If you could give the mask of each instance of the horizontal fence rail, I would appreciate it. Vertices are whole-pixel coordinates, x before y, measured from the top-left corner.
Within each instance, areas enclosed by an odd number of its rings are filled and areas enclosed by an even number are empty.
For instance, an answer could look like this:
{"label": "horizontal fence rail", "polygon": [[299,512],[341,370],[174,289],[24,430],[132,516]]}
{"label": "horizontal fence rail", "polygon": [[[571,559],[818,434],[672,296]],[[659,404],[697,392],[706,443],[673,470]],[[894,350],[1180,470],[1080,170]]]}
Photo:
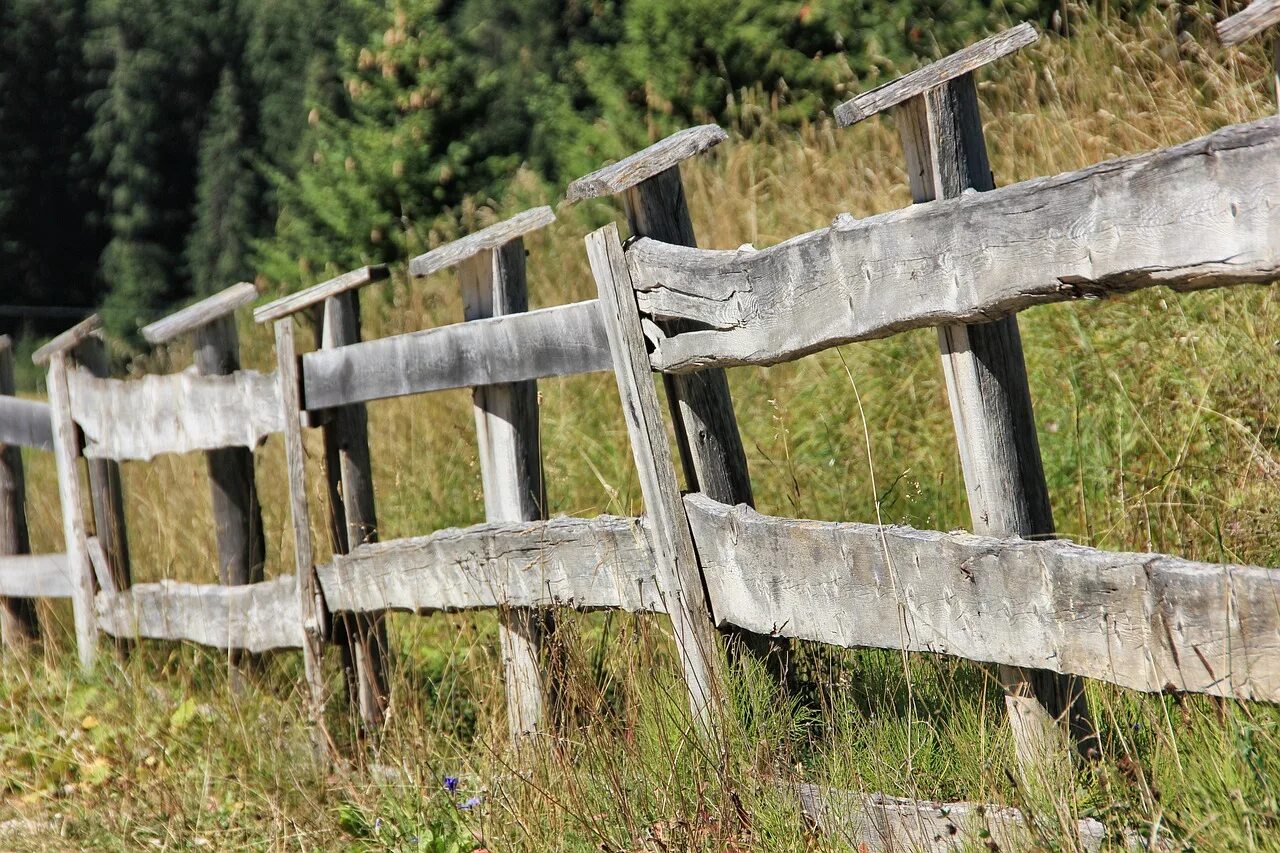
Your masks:
{"label": "horizontal fence rail", "polygon": [[51,554],[17,554],[0,556],[0,596],[18,598],[69,598],[72,593],[72,581],[65,553]]}
{"label": "horizontal fence rail", "polygon": [[1280,207],[1271,202],[1280,195],[1280,117],[1230,127],[1170,149],[1110,161],[1077,171],[856,220],[844,215],[831,226],[762,250],[715,251],[672,246],[641,238],[627,249],[641,311],[655,319],[686,319],[708,327],[671,335],[646,322],[654,368],[677,373],[711,365],[776,364],[840,344],[883,337],[909,329],[992,320],[1033,305],[1118,294],[1159,285],[1181,290],[1270,281],[1280,275]]}
{"label": "horizontal fence rail", "polygon": [[304,406],[311,411],[349,404],[428,392],[611,370],[612,365],[596,300],[467,322],[311,352],[302,356]]}
{"label": "horizontal fence rail", "polygon": [[0,445],[23,447],[49,451],[53,449],[53,443],[50,408],[47,403],[8,396],[0,396]]}
{"label": "horizontal fence rail", "polygon": [[68,372],[72,416],[85,436],[84,455],[89,458],[148,460],[158,455],[238,446],[253,447],[269,434],[282,431],[282,412],[276,375],[243,370],[227,375],[200,375],[190,370],[174,374],[146,376],[137,380],[99,379],[81,367]]}

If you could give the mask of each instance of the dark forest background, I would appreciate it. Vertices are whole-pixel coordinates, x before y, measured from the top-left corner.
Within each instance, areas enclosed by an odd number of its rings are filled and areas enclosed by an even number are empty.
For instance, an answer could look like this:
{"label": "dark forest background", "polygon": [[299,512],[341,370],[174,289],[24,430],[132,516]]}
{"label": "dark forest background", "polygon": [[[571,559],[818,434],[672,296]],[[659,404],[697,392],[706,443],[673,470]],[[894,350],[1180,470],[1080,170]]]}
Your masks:
{"label": "dark forest background", "polygon": [[[50,335],[97,307],[114,333],[126,339],[176,302],[259,277],[289,288],[368,261],[394,260],[424,246],[431,225],[468,203],[508,197],[514,175],[545,191],[688,124],[713,120],[751,133],[766,115],[770,128],[803,124],[900,67],[948,52],[1022,18],[1061,32],[1068,24],[1059,0],[737,0],[70,0],[2,0],[0,12],[0,332]],[[1132,1],[1110,14],[1132,12]]]}

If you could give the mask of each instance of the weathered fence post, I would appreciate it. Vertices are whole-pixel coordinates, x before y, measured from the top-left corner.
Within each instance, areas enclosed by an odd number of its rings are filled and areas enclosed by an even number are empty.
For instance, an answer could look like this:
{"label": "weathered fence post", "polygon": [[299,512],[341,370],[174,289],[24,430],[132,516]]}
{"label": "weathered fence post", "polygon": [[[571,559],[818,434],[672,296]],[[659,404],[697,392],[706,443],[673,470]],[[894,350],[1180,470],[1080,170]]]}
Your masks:
{"label": "weathered fence post", "polygon": [[[565,200],[571,203],[608,195],[622,194],[629,227],[634,236],[649,237],[663,242],[692,247],[697,245],[679,169],[680,163],[707,150],[728,138],[724,130],[714,124],[685,129],[631,156],[570,183]],[[700,492],[723,504],[755,506],[748,469],[726,375],[722,369],[716,368],[687,373],[662,375],[688,490]],[[789,670],[787,639],[760,635],[738,629],[725,631],[735,642],[766,663],[766,669],[783,683]],[[685,321],[663,321],[660,326],[670,335],[696,327]]]}
{"label": "weathered fence post", "polygon": [[[365,404],[353,404],[327,411],[322,426],[325,448],[325,463],[331,511],[331,533],[335,554],[347,554],[356,546],[377,541],[377,523],[368,440],[368,418]],[[382,614],[360,614],[348,613],[334,618],[334,642],[340,646],[350,706],[358,710],[362,723],[368,730],[380,726],[385,716],[388,698],[385,660],[387,645],[385,618]],[[320,347],[331,348],[357,343],[361,340],[358,290],[350,290],[327,298],[324,303]],[[386,278],[385,267],[378,267],[377,277]]]}
{"label": "weathered fence post", "polygon": [[676,476],[656,393],[636,299],[616,225],[612,223],[586,236],[587,251],[599,293],[602,316],[609,342],[633,455],[638,470],[646,516],[651,524],[657,574],[674,633],[694,719],[704,732],[715,732],[723,698],[716,634]]}
{"label": "weathered fence post", "polygon": [[[253,450],[246,447],[226,447],[205,451],[218,555],[218,577],[223,585],[243,585],[262,581],[265,561],[265,539],[254,474]],[[152,345],[165,344],[187,334],[193,335],[195,368],[202,376],[229,375],[240,369],[239,341],[234,318],[235,311],[257,299],[257,290],[250,282],[235,285],[141,329],[142,336]],[[240,650],[232,649],[228,652],[233,687],[239,687]]]}
{"label": "weathered fence post", "polygon": [[[1054,524],[1042,465],[1016,314],[995,322],[938,328],[943,366],[975,533],[1001,537],[1044,538],[1053,535]],[[840,105],[835,111],[838,123],[845,127],[894,106],[905,151],[913,202],[920,203],[994,188],[985,145],[972,71],[1037,40],[1038,34],[1030,24],[1023,24]],[[1020,760],[1025,764],[1039,764],[1056,735],[1055,721],[1065,720],[1081,751],[1090,752],[1097,746],[1080,679],[1051,672],[999,668]]]}
{"label": "weathered fence post", "polygon": [[[546,499],[542,473],[536,380],[473,388],[473,398],[486,518],[490,522],[534,521],[546,518]],[[417,278],[457,265],[466,322],[528,311],[523,235],[551,224],[555,217],[550,208],[540,206],[413,259],[409,272]],[[541,661],[544,642],[554,628],[552,613],[531,608],[505,608],[500,611],[500,637],[506,689],[509,728],[514,744],[545,729],[548,725],[547,700],[552,682],[544,683]],[[563,674],[552,671],[550,679]]]}
{"label": "weathered fence post", "polygon": [[33,363],[41,366],[48,365],[48,389],[67,563],[72,582],[72,599],[78,655],[82,668],[91,670],[97,659],[97,633],[94,600],[96,582],[89,555],[78,463],[80,452],[80,435],[72,416],[68,379],[70,351],[89,338],[101,325],[100,317],[93,315],[56,337],[33,353]]}
{"label": "weathered fence post", "polygon": [[[1280,24],[1280,0],[1254,0],[1242,11],[1219,22],[1216,27],[1220,41],[1226,46],[1238,45],[1275,27]],[[1280,112],[1280,34],[1272,33],[1272,50],[1273,64],[1272,79],[1278,110]]]}
{"label": "weathered fence post", "polygon": [[[26,554],[31,552],[25,507],[25,482],[21,450],[18,446],[0,445],[0,556]],[[23,651],[38,637],[40,632],[34,600],[25,598],[0,598],[0,637],[7,648],[13,651]],[[0,339],[0,395],[12,396],[16,393],[12,344],[10,337],[4,334]]]}

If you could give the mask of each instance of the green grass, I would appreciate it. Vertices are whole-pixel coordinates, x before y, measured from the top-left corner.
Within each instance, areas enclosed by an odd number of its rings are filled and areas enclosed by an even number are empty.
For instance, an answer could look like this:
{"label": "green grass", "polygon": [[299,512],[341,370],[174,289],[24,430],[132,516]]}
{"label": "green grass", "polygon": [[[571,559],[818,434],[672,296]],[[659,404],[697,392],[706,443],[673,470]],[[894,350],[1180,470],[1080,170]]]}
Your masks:
{"label": "green grass", "polygon": [[[335,701],[327,721],[352,761],[336,768],[314,762],[294,654],[267,658],[245,694],[232,697],[218,653],[148,642],[89,677],[76,673],[66,610],[45,608],[54,628],[42,654],[0,669],[0,847],[367,849],[793,850],[843,847],[840,839],[812,837],[775,780],[801,780],[897,795],[1016,804],[1032,815],[1038,847],[1074,850],[1069,827],[1082,816],[1200,850],[1280,849],[1280,709],[1198,697],[1150,696],[1092,683],[1088,694],[1103,733],[1104,758],[1091,767],[1064,768],[1047,790],[1027,788],[1016,771],[1000,692],[987,668],[943,657],[803,646],[798,653],[800,689],[792,702],[773,695],[757,672],[734,676],[735,719],[712,746],[693,739],[663,619],[600,614],[564,614],[565,735],[517,763],[507,747],[495,621],[491,614],[391,618],[393,714],[378,740],[356,749],[350,720]],[[1063,536],[1108,549],[1163,551],[1202,560],[1278,565],[1280,305],[1272,288],[1245,287],[1178,296],[1159,289],[1112,302],[1036,307],[1020,317],[1054,515]],[[782,515],[963,529],[969,518],[932,331],[827,352],[786,366],[729,372],[760,511]],[[1155,16],[1137,28],[1088,22],[1068,41],[1051,39],[1001,63],[980,86],[994,171],[1002,184],[1177,142],[1273,111],[1264,56],[1179,44]],[[768,245],[850,211],[861,216],[909,201],[892,121],[878,118],[844,132],[821,120],[796,135],[774,129],[762,98],[757,129],[685,170],[695,225],[704,246]],[[384,539],[479,521],[483,514],[469,395],[461,392],[370,404],[375,486]],[[543,446],[551,510],[568,514],[638,513],[642,507],[611,375],[542,382]],[[137,578],[212,579],[213,538],[202,459],[180,457],[124,466]],[[581,236],[617,211],[603,204],[561,211],[557,225],[529,239],[531,302],[540,307],[594,295]],[[456,283],[445,275],[410,286],[400,275],[366,297],[366,337],[424,328],[461,319]],[[258,461],[272,575],[291,565],[282,459],[274,438]],[[29,508],[37,550],[60,549],[60,525],[50,459],[29,455]],[[314,539],[325,547],[319,445],[309,436]],[[250,366],[272,367],[269,333],[245,324],[240,331]],[[546,199],[545,189],[524,178],[503,211]],[[432,239],[487,221],[491,214],[469,209]],[[176,351],[145,368],[180,369],[190,356]],[[461,778],[456,796],[442,790],[444,776]]]}

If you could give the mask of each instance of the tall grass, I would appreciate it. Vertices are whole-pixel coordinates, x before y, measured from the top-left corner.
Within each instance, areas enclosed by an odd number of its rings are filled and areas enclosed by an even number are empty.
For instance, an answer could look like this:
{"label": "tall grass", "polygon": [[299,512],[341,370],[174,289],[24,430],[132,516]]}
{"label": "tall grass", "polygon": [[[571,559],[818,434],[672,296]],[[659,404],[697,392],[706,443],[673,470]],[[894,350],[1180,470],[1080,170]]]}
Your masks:
{"label": "tall grass", "polygon": [[[1094,684],[1088,694],[1103,730],[1104,760],[1062,773],[1052,797],[1024,788],[1015,769],[999,691],[986,668],[942,657],[803,647],[797,696],[783,702],[750,670],[734,677],[735,720],[714,746],[692,739],[664,622],[619,614],[563,616],[564,735],[517,764],[507,749],[495,621],[490,615],[393,616],[393,710],[384,734],[358,748],[342,709],[331,709],[330,725],[350,746],[351,766],[323,767],[311,759],[295,654],[265,659],[250,692],[232,697],[219,654],[150,642],[90,677],[75,673],[64,611],[48,612],[63,623],[37,659],[7,661],[0,675],[0,760],[7,789],[0,812],[0,846],[471,849],[717,850],[843,848],[845,839],[813,835],[776,782],[801,780],[901,795],[1013,803],[1031,814],[1039,847],[1074,850],[1073,821],[1095,816],[1116,834],[1124,827],[1198,849],[1280,849],[1280,711],[1201,697],[1147,696]],[[1273,289],[1244,287],[1178,297],[1157,290],[1110,302],[1038,307],[1020,317],[1055,520],[1062,535],[1103,548],[1164,551],[1199,559],[1273,565],[1280,559],[1277,524],[1280,312]],[[795,517],[892,522],[945,530],[967,526],[967,509],[933,334],[927,331],[843,348],[770,369],[738,368],[729,373],[760,510]],[[1274,111],[1263,54],[1201,48],[1155,13],[1136,26],[1085,19],[1068,40],[1049,38],[985,73],[980,89],[993,168],[1000,184],[1084,166],[1108,157],[1168,145]],[[704,246],[766,245],[827,224],[840,212],[867,215],[909,203],[900,149],[890,117],[839,130],[823,117],[794,133],[772,125],[770,102],[761,97],[750,132],[684,169],[696,228]],[[374,481],[384,539],[483,519],[469,395],[459,392],[370,404]],[[642,508],[611,375],[541,383],[544,471],[552,512],[637,514]],[[125,466],[135,576],[212,580],[213,536],[202,459],[181,457]],[[618,211],[603,203],[559,211],[560,222],[528,239],[531,301],[541,307],[595,295],[580,237]],[[411,284],[401,276],[365,296],[366,337],[431,327],[462,318],[457,286],[447,275]],[[271,575],[291,565],[281,451],[273,439],[259,456]],[[38,551],[60,548],[60,527],[51,461],[28,456],[31,521]],[[269,334],[242,326],[248,365],[271,368]],[[435,242],[493,218],[490,211],[469,209],[431,234]],[[522,176],[504,210],[547,199],[546,189]],[[324,550],[322,477],[313,471],[313,535]],[[180,369],[190,356],[177,350],[138,369]],[[459,792],[443,790],[444,776],[460,776]],[[309,465],[322,458],[310,436]]]}

